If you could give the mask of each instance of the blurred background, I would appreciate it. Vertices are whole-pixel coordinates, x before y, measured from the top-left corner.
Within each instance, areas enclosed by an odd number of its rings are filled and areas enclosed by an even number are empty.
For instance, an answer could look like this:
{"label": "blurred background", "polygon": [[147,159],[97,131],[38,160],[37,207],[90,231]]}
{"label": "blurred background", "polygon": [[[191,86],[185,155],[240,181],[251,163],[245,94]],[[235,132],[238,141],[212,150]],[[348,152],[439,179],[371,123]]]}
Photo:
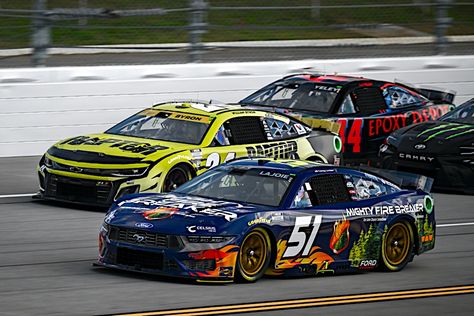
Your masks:
{"label": "blurred background", "polygon": [[474,1],[434,0],[390,0],[382,1],[360,0],[205,0],[0,0],[0,68],[14,67],[87,65],[172,64],[194,62],[219,62],[376,57],[445,55],[471,55],[474,47]]}

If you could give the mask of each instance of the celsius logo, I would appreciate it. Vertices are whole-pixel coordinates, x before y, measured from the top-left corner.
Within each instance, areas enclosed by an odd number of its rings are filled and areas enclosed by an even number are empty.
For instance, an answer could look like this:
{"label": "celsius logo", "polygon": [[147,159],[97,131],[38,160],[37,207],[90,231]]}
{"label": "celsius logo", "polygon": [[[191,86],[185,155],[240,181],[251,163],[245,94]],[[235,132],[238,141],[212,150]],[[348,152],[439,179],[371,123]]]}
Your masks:
{"label": "celsius logo", "polygon": [[205,226],[191,225],[193,226],[188,226],[186,227],[189,232],[194,233],[198,231],[203,231],[211,233],[215,233],[216,231],[216,227],[212,226]]}
{"label": "celsius logo", "polygon": [[153,226],[153,224],[149,223],[135,223],[135,227],[142,228],[152,228]]}
{"label": "celsius logo", "polygon": [[426,145],[424,144],[417,144],[413,147],[418,150],[422,150],[426,148]]}

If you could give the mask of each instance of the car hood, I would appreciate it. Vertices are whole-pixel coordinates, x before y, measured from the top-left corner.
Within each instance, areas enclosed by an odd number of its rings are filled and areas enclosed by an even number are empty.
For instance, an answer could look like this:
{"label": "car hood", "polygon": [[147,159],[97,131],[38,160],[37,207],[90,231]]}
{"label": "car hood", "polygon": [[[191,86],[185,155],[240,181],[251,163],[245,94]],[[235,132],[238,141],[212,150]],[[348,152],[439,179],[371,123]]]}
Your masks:
{"label": "car hood", "polygon": [[101,133],[74,137],[59,142],[49,149],[48,153],[58,158],[94,163],[138,163],[144,161],[153,161],[160,158],[181,150],[190,149],[197,146],[186,144],[161,141],[149,139]]}
{"label": "car hood", "polygon": [[163,233],[174,234],[187,234],[191,233],[196,234],[225,233],[229,224],[246,215],[261,211],[271,208],[252,204],[241,204],[236,202],[170,193],[165,194],[135,195],[123,200],[117,202],[115,207],[105,216],[105,222],[112,225],[126,227],[130,227]]}
{"label": "car hood", "polygon": [[398,148],[399,151],[410,152],[418,151],[421,152],[440,153],[453,151],[457,151],[459,146],[465,144],[471,145],[474,135],[474,125],[470,125],[455,123],[440,121],[431,121],[406,127],[399,130],[392,135],[400,141]]}

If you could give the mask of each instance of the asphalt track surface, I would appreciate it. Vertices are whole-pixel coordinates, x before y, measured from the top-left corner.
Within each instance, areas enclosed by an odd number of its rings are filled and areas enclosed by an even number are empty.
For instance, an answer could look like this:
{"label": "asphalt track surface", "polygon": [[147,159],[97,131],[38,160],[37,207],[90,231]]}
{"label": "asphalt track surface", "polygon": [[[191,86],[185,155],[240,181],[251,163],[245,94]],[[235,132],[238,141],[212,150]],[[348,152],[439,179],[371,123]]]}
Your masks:
{"label": "asphalt track surface", "polygon": [[[36,189],[35,163],[40,157],[0,158],[0,309],[0,315],[90,315],[134,313],[138,312],[176,310],[161,314],[216,315],[237,315],[239,311],[245,311],[252,315],[311,315],[315,314],[334,315],[472,315],[474,311],[474,196],[434,193],[435,208],[438,224],[435,250],[418,257],[402,271],[397,273],[370,272],[366,273],[311,277],[293,279],[265,278],[254,284],[203,285],[174,279],[114,271],[90,266],[97,256],[97,233],[104,215],[103,211],[34,201],[28,196],[10,196],[14,194],[33,193]],[[311,299],[312,305],[304,305],[286,301],[295,299]],[[182,311],[188,308],[200,308],[208,306],[221,306],[199,311]],[[259,311],[255,306],[270,306],[277,309]],[[268,302],[248,308],[241,304]],[[382,297],[384,301],[376,301],[377,297]],[[415,293],[404,290],[421,290]],[[237,303],[239,307],[229,306]]]}

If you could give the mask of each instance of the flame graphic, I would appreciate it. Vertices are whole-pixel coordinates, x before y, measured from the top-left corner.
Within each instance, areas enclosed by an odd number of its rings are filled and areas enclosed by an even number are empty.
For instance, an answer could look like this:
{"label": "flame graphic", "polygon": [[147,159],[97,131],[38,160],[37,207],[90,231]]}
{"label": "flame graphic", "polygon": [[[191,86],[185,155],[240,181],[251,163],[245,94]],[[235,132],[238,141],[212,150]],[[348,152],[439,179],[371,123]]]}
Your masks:
{"label": "flame graphic", "polygon": [[349,241],[350,237],[349,233],[350,223],[344,216],[343,219],[334,223],[334,228],[333,233],[330,240],[330,247],[335,254],[339,254],[346,249],[349,245]]}
{"label": "flame graphic", "polygon": [[[218,249],[213,249],[205,250],[195,253],[190,253],[189,257],[196,260],[216,259],[216,269],[214,270],[202,272],[196,272],[196,275],[200,277],[220,277],[220,267],[231,267],[235,268],[239,247],[235,245],[227,245],[222,248]],[[193,275],[192,273],[189,274]]]}
{"label": "flame graphic", "polygon": [[319,246],[313,246],[309,252],[308,256],[304,257],[299,256],[294,258],[286,259],[282,259],[282,256],[287,247],[287,240],[279,240],[277,244],[277,254],[275,264],[276,269],[273,269],[266,272],[266,274],[271,275],[279,275],[283,274],[283,269],[288,269],[293,268],[300,265],[316,265],[316,274],[323,269],[326,269],[334,260],[331,256],[321,251]]}

